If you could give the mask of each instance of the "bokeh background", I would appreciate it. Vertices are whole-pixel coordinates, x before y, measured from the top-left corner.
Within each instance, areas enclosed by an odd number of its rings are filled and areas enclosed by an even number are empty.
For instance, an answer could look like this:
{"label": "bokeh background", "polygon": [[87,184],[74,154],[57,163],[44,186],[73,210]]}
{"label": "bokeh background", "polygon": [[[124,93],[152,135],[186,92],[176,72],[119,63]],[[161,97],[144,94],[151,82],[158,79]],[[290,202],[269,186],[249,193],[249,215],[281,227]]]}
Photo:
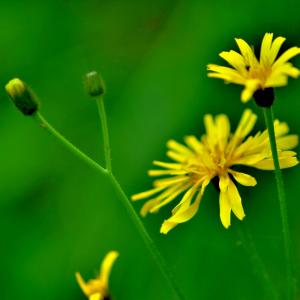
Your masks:
{"label": "bokeh background", "polygon": [[[105,102],[108,119],[114,173],[128,196],[151,188],[152,179],[146,175],[154,160],[167,161],[165,142],[172,138],[182,143],[184,135],[195,135],[199,137],[204,133],[203,115],[225,113],[229,116],[234,131],[244,108],[251,108],[259,117],[253,132],[265,129],[262,111],[251,101],[245,105],[240,102],[241,86],[226,85],[220,80],[207,78],[206,63],[226,64],[218,55],[221,51],[238,50],[233,38],[242,38],[259,50],[263,35],[268,31],[287,38],[282,51],[292,46],[300,46],[299,21],[299,1],[204,1],[136,0],[16,1],[1,1],[0,36],[1,71],[0,78],[3,87],[12,78],[19,77],[33,87],[42,102],[41,113],[64,136],[99,163],[104,164],[103,143],[99,119],[94,101],[86,95],[83,86],[83,75],[96,69],[104,77],[107,87]],[[112,270],[110,288],[115,299],[175,299],[170,289],[129,217],[108,183],[94,170],[64,149],[53,137],[49,136],[30,119],[17,111],[2,88],[0,92],[0,127],[1,137],[0,160],[0,203],[1,252],[0,259],[1,299],[86,299],[76,282],[74,274],[78,270],[86,280],[93,277],[107,251],[116,250],[121,253]],[[147,216],[143,221],[187,299],[226,299],[235,300],[270,299],[267,289],[262,283],[251,260],[251,255],[238,232],[240,222],[232,215],[232,226],[226,231],[219,220],[218,194],[211,184],[206,190],[197,215],[190,221],[177,227],[165,235],[159,233],[161,222],[169,217],[174,204],[164,207],[159,214]],[[255,187],[239,187],[246,215],[243,223],[250,229],[245,234],[252,239],[271,277],[283,299],[286,291],[283,240],[274,173],[244,167],[243,171],[255,176],[259,184]],[[299,167],[283,170],[296,276],[299,281],[300,274]],[[299,133],[300,98],[299,81],[290,78],[288,86],[276,90],[275,115],[282,121],[288,121],[292,133]],[[296,67],[300,68],[300,56],[291,60]],[[133,203],[135,209],[139,211],[144,201]]]}

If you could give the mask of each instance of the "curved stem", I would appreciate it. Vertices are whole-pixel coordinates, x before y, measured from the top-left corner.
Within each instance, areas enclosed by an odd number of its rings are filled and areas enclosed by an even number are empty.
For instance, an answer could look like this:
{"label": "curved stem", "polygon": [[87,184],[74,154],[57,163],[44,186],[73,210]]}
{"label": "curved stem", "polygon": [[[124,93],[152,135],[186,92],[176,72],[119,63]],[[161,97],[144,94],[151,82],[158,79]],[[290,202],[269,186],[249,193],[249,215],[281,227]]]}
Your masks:
{"label": "curved stem", "polygon": [[153,242],[147,231],[133,207],[131,203],[124,192],[114,176],[111,173],[108,178],[109,180],[115,188],[116,193],[119,199],[121,200],[127,211],[144,240],[147,246],[150,250],[154,258],[165,278],[169,283],[178,299],[184,300],[185,299],[178,287],[173,277],[165,263],[160,253]]}
{"label": "curved stem", "polygon": [[110,152],[109,141],[108,132],[106,115],[104,106],[103,97],[103,93],[102,95],[95,97],[96,103],[97,104],[100,117],[102,126],[103,137],[104,143],[104,150],[106,162],[106,169],[110,174],[112,173],[111,166],[111,159]]}
{"label": "curved stem", "polygon": [[[155,245],[149,235],[138,215],[134,209],[130,201],[127,197],[117,181],[111,172],[109,172],[103,168],[82,152],[68,141],[53,128],[42,116],[39,112],[32,115],[33,119],[43,128],[50,133],[62,143],[63,145],[77,156],[94,168],[108,179],[115,189],[117,195],[120,199],[124,205],[127,211],[144,240],[147,246],[150,250],[154,258],[165,278],[170,285],[174,293],[178,299],[183,300],[185,299],[176,284],[172,276]],[[104,119],[105,126],[104,127],[107,132],[106,118]],[[104,105],[99,108],[104,110]],[[107,136],[107,144],[104,145],[108,145],[108,133]],[[106,154],[109,152],[105,152]]]}
{"label": "curved stem", "polygon": [[184,299],[184,297],[181,293],[174,280],[172,275],[166,265],[161,255],[149,235],[147,231],[133,207],[130,201],[124,192],[121,187],[112,173],[111,168],[111,163],[109,142],[107,121],[102,94],[101,96],[95,97],[98,108],[101,121],[103,134],[105,155],[106,160],[107,170],[109,174],[108,178],[111,183],[115,188],[116,193],[119,198],[122,202],[135,225],[139,232],[143,238],[147,246],[150,250],[163,275],[170,285],[178,299]]}
{"label": "curved stem", "polygon": [[105,169],[103,168],[98,164],[81,151],[68,141],[50,125],[42,116],[39,112],[37,112],[32,115],[32,117],[38,124],[40,126],[50,133],[62,143],[65,147],[87,163],[98,171],[107,178],[107,173]]}
{"label": "curved stem", "polygon": [[270,142],[273,159],[277,184],[280,206],[282,222],[284,238],[285,253],[287,268],[288,299],[292,300],[294,296],[294,283],[292,259],[291,246],[289,228],[288,223],[288,219],[286,206],[283,182],[278,156],[276,144],[275,134],[274,127],[274,119],[272,106],[269,108],[264,107],[263,109],[266,123],[269,135]]}
{"label": "curved stem", "polygon": [[[271,280],[259,255],[258,254],[253,241],[249,233],[249,230],[245,222],[245,221],[241,222],[237,222],[239,227],[238,232],[242,241],[242,243],[244,246],[245,250],[249,252],[251,258],[254,265],[255,265],[258,272],[261,278],[261,279],[265,284],[269,292],[272,299],[275,300],[279,300],[281,299],[278,294],[278,293]],[[242,227],[246,228],[245,229],[244,232]]]}

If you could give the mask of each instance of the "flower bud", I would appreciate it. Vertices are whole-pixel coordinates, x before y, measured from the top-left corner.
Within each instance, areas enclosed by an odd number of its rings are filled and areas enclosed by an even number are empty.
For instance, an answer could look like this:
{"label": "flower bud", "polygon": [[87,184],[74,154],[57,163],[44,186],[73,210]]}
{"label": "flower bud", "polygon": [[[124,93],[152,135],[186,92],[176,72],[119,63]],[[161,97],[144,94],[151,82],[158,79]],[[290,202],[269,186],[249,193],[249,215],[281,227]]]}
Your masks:
{"label": "flower bud", "polygon": [[39,106],[39,102],[36,96],[32,90],[32,89],[28,87],[26,83],[17,78],[15,78],[11,80],[6,84],[5,88],[13,102],[20,111],[25,115],[31,115],[38,110]]}
{"label": "flower bud", "polygon": [[87,92],[91,97],[99,96],[105,93],[106,88],[103,80],[101,76],[95,71],[94,71],[85,75],[84,79]]}

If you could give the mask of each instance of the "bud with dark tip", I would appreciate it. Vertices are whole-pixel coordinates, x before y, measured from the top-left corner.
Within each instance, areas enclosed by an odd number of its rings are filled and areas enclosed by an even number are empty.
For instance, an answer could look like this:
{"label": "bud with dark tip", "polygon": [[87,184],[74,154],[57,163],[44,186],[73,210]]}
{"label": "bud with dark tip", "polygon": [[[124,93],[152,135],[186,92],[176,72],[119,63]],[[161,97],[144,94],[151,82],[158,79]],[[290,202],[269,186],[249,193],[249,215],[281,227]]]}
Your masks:
{"label": "bud with dark tip", "polygon": [[86,89],[88,94],[92,97],[100,96],[101,95],[105,93],[106,88],[103,80],[101,76],[95,71],[94,71],[85,75],[84,80]]}
{"label": "bud with dark tip", "polygon": [[17,78],[15,78],[11,80],[6,84],[5,88],[9,95],[12,100],[18,109],[25,115],[31,115],[37,111],[39,107],[39,102],[36,96],[32,90],[32,89],[28,87],[26,83]]}

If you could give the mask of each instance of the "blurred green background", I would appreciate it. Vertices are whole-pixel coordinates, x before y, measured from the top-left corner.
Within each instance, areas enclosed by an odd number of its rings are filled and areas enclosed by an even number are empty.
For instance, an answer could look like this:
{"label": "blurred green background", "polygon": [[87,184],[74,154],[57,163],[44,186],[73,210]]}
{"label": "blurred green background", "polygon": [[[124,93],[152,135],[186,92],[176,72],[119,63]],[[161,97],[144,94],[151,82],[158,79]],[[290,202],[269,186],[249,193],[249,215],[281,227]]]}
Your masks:
{"label": "blurred green background", "polygon": [[[299,24],[299,1],[172,1],[168,0],[84,1],[12,1],[1,1],[0,37],[1,71],[0,78],[3,87],[12,78],[19,77],[33,87],[42,102],[41,114],[64,136],[99,163],[104,164],[103,143],[99,119],[94,101],[87,96],[83,87],[83,75],[96,69],[104,78],[108,89],[105,99],[112,153],[113,171],[128,196],[151,188],[152,179],[146,175],[154,160],[167,161],[165,142],[172,138],[182,143],[184,135],[195,135],[199,137],[204,133],[203,115],[225,113],[229,116],[234,131],[244,109],[251,108],[259,115],[254,132],[265,129],[262,111],[251,101],[245,105],[240,102],[241,86],[226,85],[220,80],[206,78],[206,63],[226,64],[218,55],[221,51],[238,50],[234,37],[243,38],[259,50],[263,35],[268,31],[287,38],[283,50],[295,45],[300,46]],[[121,253],[112,270],[110,288],[115,299],[175,299],[128,215],[109,185],[97,172],[64,149],[53,137],[49,136],[30,119],[17,111],[2,88],[0,92],[1,119],[0,178],[1,206],[0,210],[1,240],[0,257],[1,299],[86,299],[75,280],[74,272],[79,271],[86,280],[93,277],[107,251],[116,250]],[[235,300],[270,299],[237,232],[239,221],[232,215],[232,226],[227,230],[220,224],[218,195],[211,184],[206,190],[197,215],[190,221],[177,227],[166,235],[159,234],[160,224],[170,216],[174,203],[161,209],[160,214],[147,216],[143,221],[187,299],[226,299]],[[283,240],[274,173],[244,167],[243,171],[254,176],[259,183],[255,188],[239,186],[246,215],[244,220],[271,277],[284,299],[286,290]],[[300,273],[299,166],[283,171],[296,275],[299,281]],[[276,90],[275,115],[282,121],[288,121],[292,133],[300,134],[299,121],[299,80],[290,79],[288,86]],[[291,61],[296,67],[300,68],[300,56]],[[138,212],[143,201],[133,203]]]}

